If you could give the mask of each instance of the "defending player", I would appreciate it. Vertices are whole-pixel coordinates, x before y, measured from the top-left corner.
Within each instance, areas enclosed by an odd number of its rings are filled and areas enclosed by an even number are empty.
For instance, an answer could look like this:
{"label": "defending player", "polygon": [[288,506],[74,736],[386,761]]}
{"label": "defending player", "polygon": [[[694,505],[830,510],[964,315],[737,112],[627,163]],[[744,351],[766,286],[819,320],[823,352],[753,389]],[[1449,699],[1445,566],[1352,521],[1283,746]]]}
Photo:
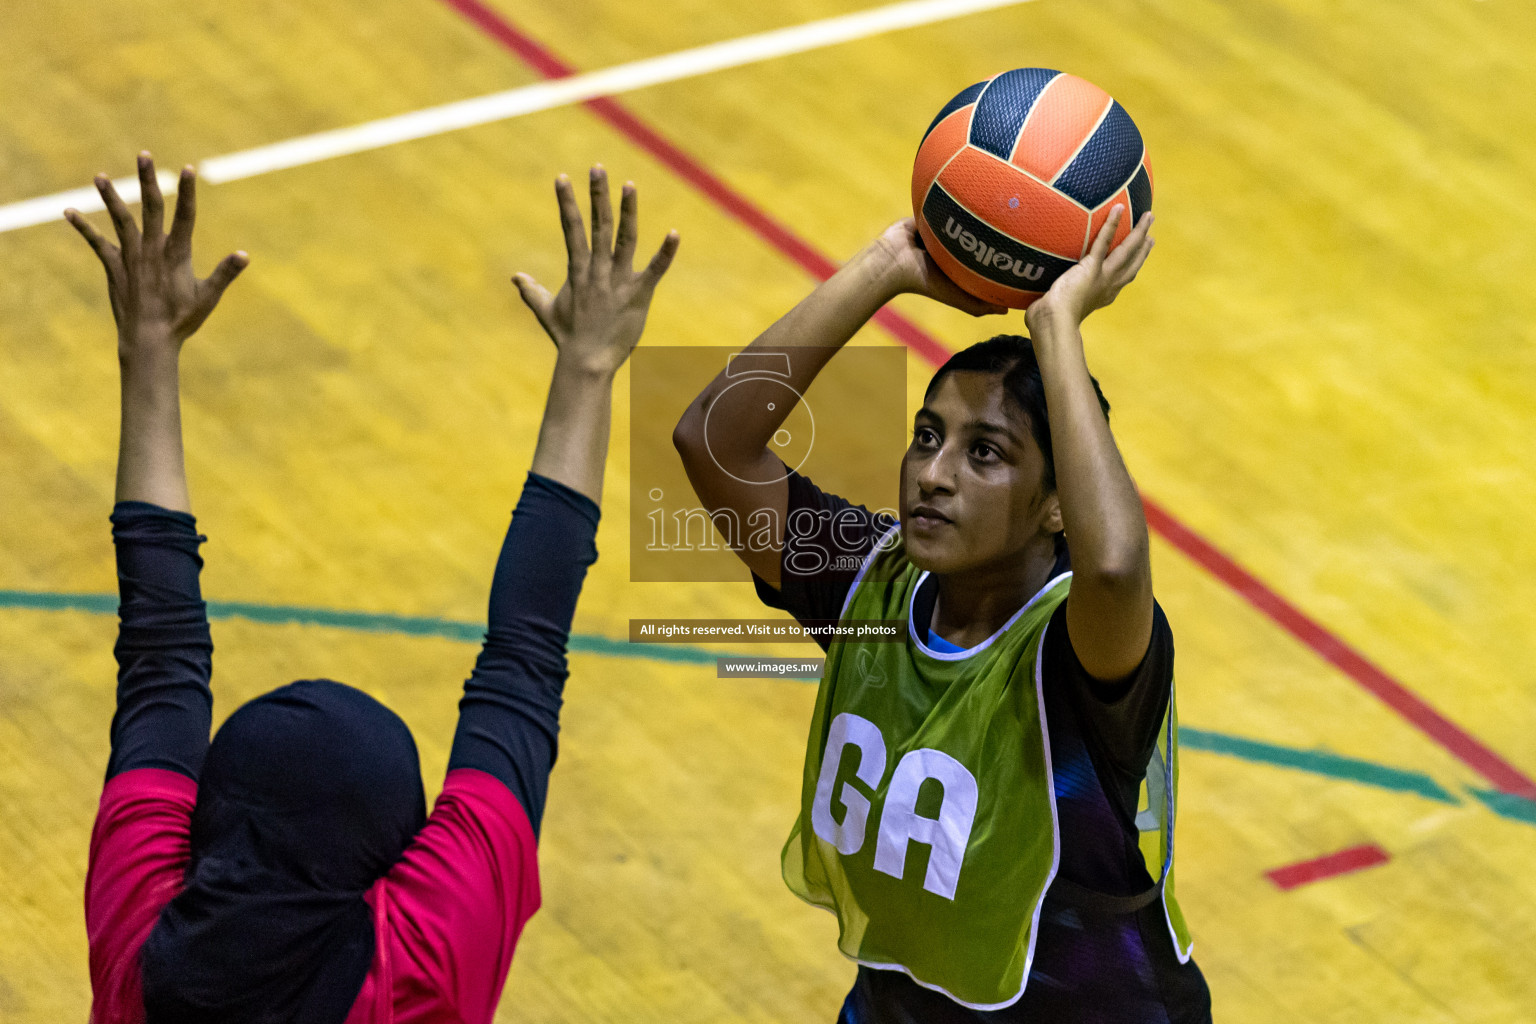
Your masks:
{"label": "defending player", "polygon": [[[1172,891],[1173,796],[1177,770],[1170,627],[1153,597],[1147,528],[1140,503],[1107,424],[1108,407],[1087,369],[1078,325],[1133,280],[1152,246],[1149,214],[1112,253],[1108,247],[1124,211],[1116,209],[1082,262],[1061,277],[1026,313],[1031,339],[1004,334],[956,354],[932,377],[901,467],[900,522],[872,515],[785,469],[767,445],[790,410],[741,379],[717,378],[686,411],[673,436],[704,507],[732,511],[739,523],[766,512],[785,525],[782,550],[741,550],[764,602],[803,619],[904,619],[909,625],[905,643],[831,643],[808,742],[800,816],[782,855],[785,880],[798,895],[839,915],[842,951],[861,964],[841,1022],[1195,1022],[1209,1019],[1211,1005]],[[885,303],[901,292],[919,293],[976,314],[1001,311],[958,290],[923,251],[909,219],[892,227],[755,341],[751,349],[788,352],[791,388],[803,395],[827,360]],[[796,575],[793,564],[835,565],[851,553],[863,564],[857,574]],[[710,408],[729,383],[733,401]],[[796,550],[834,556],[795,560]]]}
{"label": "defending player", "polygon": [[107,778],[91,841],[86,907],[95,1024],[182,1022],[321,1024],[403,1021],[485,1024],[491,1021],[521,928],[540,903],[535,844],[556,746],[568,633],[586,568],[593,562],[614,376],[640,337],[653,289],[671,262],[679,240],[671,234],[645,269],[633,272],[637,203],[633,186],[624,189],[615,243],[606,175],[593,168],[591,249],[569,181],[556,184],[569,261],[569,279],[554,297],[525,274],[516,278],[519,291],[559,350],[533,462],[495,570],[486,639],[464,693],[445,786],[428,816],[413,737],[400,717],[359,690],[328,680],[295,681],[236,709],[210,744],[212,640],[199,588],[200,546],[183,469],[178,380],[179,352],[248,261],[242,252],[226,258],[204,282],[192,277],[190,252],[196,199],[193,171],[184,169],[170,233],[162,233],[163,204],[148,153],[139,156],[143,230],[104,176],[96,179],[118,234],[112,246],[73,209],[66,214],[106,267],[122,372],[122,432],[113,523],[121,594],[118,692]]}

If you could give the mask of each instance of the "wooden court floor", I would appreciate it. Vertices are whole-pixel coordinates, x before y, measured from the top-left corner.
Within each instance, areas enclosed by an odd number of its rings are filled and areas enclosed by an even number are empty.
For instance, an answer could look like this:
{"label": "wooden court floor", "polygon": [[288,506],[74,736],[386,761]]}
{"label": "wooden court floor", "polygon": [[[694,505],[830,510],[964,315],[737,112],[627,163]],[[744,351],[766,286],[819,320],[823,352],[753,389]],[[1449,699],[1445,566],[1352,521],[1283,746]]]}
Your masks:
{"label": "wooden court floor", "polygon": [[[291,678],[329,676],[364,686],[399,710],[417,732],[430,792],[441,774],[497,548],[530,457],[553,353],[506,279],[526,269],[554,286],[563,267],[549,181],[600,161],[641,187],[643,245],[678,227],[684,246],[654,305],[647,343],[740,346],[811,287],[815,258],[842,260],[904,211],[911,156],[930,115],[961,86],[1015,65],[1062,67],[1108,88],[1138,120],[1156,166],[1157,249],[1140,281],[1087,326],[1091,365],[1104,384],[1126,460],[1156,510],[1156,590],[1175,627],[1184,744],[1179,883],[1220,1022],[1536,1022],[1536,673],[1536,252],[1535,9],[1509,0],[1414,0],[1403,3],[1034,0],[650,85],[597,108],[568,105],[204,188],[199,267],[240,246],[254,262],[182,360],[188,465],[215,613],[217,713]],[[545,906],[526,931],[498,1019],[541,1022],[831,1022],[853,972],[835,950],[832,918],[796,902],[777,878],[777,853],[793,817],[812,686],[798,682],[716,680],[710,652],[668,661],[623,643],[631,616],[730,617],[760,614],[747,582],[671,585],[628,581],[628,379],[621,377],[598,563],[588,579],[542,851]],[[140,147],[174,166],[406,112],[870,8],[872,0],[677,0],[218,2],[123,5],[87,0],[6,6],[0,67],[0,217],[13,204],[128,172]],[[117,406],[112,330],[98,266],[62,220],[0,232],[0,1022],[84,1020],[89,1001],[80,893],[113,696],[110,512]],[[1282,890],[1266,872],[1372,843],[1386,864]],[[1006,328],[903,299],[895,309],[950,350]],[[909,356],[909,402],[933,367]],[[857,343],[898,344],[874,326]]]}

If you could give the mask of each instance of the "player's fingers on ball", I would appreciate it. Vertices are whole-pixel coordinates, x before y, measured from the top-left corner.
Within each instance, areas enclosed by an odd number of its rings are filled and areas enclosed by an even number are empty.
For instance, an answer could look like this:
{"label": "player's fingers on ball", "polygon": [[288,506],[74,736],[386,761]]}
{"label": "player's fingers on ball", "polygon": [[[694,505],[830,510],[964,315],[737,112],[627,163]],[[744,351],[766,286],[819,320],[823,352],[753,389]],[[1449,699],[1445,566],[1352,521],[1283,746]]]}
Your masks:
{"label": "player's fingers on ball", "polygon": [[167,254],[177,261],[191,259],[191,240],[196,217],[196,175],[193,167],[188,165],[181,168],[176,205],[171,226],[167,239]]}
{"label": "player's fingers on ball", "polygon": [[1139,254],[1138,258],[1131,268],[1127,279],[1127,283],[1137,277],[1143,268],[1150,253],[1150,247]]}
{"label": "player's fingers on ball", "polygon": [[1090,250],[1090,256],[1102,261],[1109,252],[1111,243],[1124,213],[1124,205],[1116,204],[1098,233]]}
{"label": "player's fingers on ball", "polygon": [[583,221],[575,199],[573,187],[567,175],[560,175],[556,181],[556,192],[562,228],[568,252],[568,264],[572,274],[584,269],[589,255]]}
{"label": "player's fingers on ball", "polygon": [[1116,251],[1124,250],[1129,253],[1134,253],[1138,251],[1144,241],[1149,235],[1151,225],[1150,214],[1144,214],[1122,241]]}
{"label": "player's fingers on ball", "polygon": [[138,228],[112,182],[105,174],[99,174],[95,180],[95,184],[101,196],[118,235],[119,241],[123,252],[131,256],[137,251],[139,236]]}
{"label": "player's fingers on ball", "polygon": [[638,240],[638,205],[637,190],[632,182],[626,182],[621,193],[620,212],[616,238],[615,263],[622,270],[631,270],[634,254]]}
{"label": "player's fingers on ball", "polygon": [[1114,278],[1118,278],[1126,272],[1127,268],[1131,266],[1140,250],[1142,240],[1132,236],[1128,236],[1108,254],[1103,263],[1105,273]]}
{"label": "player's fingers on ball", "polygon": [[1127,244],[1123,247],[1131,251],[1131,256],[1119,275],[1120,281],[1127,283],[1135,278],[1148,257],[1155,241],[1148,236],[1138,240],[1134,248]]}
{"label": "player's fingers on ball", "polygon": [[976,317],[1006,312],[1006,308],[979,297],[961,288],[947,278],[942,278],[936,283],[939,291],[933,296],[962,311]]}
{"label": "player's fingers on ball", "polygon": [[144,237],[152,244],[158,243],[162,234],[164,204],[151,154],[147,151],[140,151],[137,160],[137,168],[140,187]]}
{"label": "player's fingers on ball", "polygon": [[1150,251],[1152,216],[1150,213],[1145,213],[1132,231],[1115,250],[1110,259],[1113,260],[1122,255],[1126,265],[1134,263],[1137,267],[1144,260],[1146,252]]}
{"label": "player's fingers on ball", "polygon": [[600,165],[596,165],[591,169],[589,178],[592,221],[592,239],[591,246],[594,254],[606,256],[613,252],[613,217],[606,170]]}
{"label": "player's fingers on ball", "polygon": [[1138,248],[1153,237],[1150,233],[1155,221],[1154,216],[1148,212],[1143,214],[1137,223],[1129,240],[1134,241]]}

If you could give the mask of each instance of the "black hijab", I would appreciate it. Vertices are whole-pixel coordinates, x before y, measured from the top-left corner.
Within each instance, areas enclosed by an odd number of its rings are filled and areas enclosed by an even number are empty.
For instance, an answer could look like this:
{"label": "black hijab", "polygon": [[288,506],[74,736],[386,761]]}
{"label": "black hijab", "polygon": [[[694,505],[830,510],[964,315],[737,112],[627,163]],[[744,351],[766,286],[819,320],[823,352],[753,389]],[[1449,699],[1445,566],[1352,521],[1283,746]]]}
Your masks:
{"label": "black hijab", "polygon": [[202,768],[192,822],[186,888],[165,907],[142,950],[142,981],[148,1024],[343,1024],[373,962],[375,935],[364,893],[395,864],[427,817],[418,756],[409,728],[395,713],[361,691],[327,680],[299,681],[254,699],[233,713],[216,734]]}

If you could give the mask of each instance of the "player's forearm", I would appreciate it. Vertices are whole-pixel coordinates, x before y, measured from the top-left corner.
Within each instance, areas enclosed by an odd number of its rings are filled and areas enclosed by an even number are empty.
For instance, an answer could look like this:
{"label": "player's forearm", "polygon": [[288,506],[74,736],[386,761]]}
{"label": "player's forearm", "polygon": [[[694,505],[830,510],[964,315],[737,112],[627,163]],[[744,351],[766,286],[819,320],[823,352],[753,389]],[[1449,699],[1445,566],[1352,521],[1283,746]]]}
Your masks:
{"label": "player's forearm", "polygon": [[612,391],[615,371],[595,370],[557,359],[530,471],[565,485],[600,504],[611,426]]}
{"label": "player's forearm", "polygon": [[171,768],[196,779],[207,748],[212,702],[210,686],[212,643],[199,581],[202,562],[198,549],[202,540],[190,515],[126,502],[117,506],[111,516],[118,574],[120,626],[114,652],[118,665],[117,706],[111,729],[112,750],[107,776],[138,767]]}
{"label": "player's forearm", "polygon": [[702,442],[705,418],[718,395],[728,387],[738,388],[736,399],[716,414],[728,417],[719,427],[711,426],[710,452],[715,459],[736,457],[751,459],[759,456],[794,406],[777,400],[784,384],[803,395],[827,363],[880,308],[903,290],[895,268],[878,242],[863,250],[747,346],[746,353],[786,352],[789,377],[778,376],[755,383],[751,377],[732,378],[723,371],[698,396],[680,420],[675,437],[685,454],[690,442]]}
{"label": "player's forearm", "polygon": [[140,351],[121,361],[121,431],[116,483],[116,500],[148,502],[173,511],[188,512],[192,511],[185,473],[179,397],[178,345],[168,344],[157,346],[140,346]]}
{"label": "player's forearm", "polygon": [[524,808],[537,834],[556,749],[563,687],[568,675],[566,651],[574,614],[587,569],[598,558],[594,540],[601,512],[589,498],[536,473],[529,473],[498,558],[490,594],[487,636],[471,676],[466,682],[448,768],[478,768],[504,781]]}
{"label": "player's forearm", "polygon": [[1092,576],[1123,589],[1150,591],[1150,565],[1147,526],[1140,499],[1102,412],[1087,369],[1080,330],[1066,318],[1048,320],[1038,325],[1033,339],[1042,372],[1049,415],[1058,494],[1065,530],[1071,546],[1074,575]]}

